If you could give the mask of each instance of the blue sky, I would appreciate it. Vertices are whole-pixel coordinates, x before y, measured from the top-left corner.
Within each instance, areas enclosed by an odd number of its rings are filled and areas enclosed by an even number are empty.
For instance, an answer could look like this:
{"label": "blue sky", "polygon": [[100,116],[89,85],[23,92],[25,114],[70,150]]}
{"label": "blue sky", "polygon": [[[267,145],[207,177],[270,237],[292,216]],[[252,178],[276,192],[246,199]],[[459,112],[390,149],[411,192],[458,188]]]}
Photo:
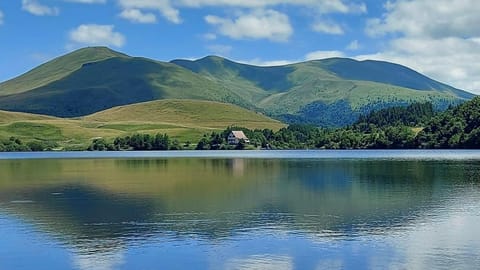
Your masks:
{"label": "blue sky", "polygon": [[349,57],[361,60],[366,59],[384,60],[406,65],[435,79],[472,92],[480,93],[480,7],[476,0],[395,0],[388,1],[372,0],[7,0],[1,0],[0,5],[0,81],[15,77],[48,60],[84,46],[104,45],[133,56],[141,56],[167,61],[179,58],[193,59],[213,54],[223,56],[236,61],[260,65],[282,64],[331,57]]}

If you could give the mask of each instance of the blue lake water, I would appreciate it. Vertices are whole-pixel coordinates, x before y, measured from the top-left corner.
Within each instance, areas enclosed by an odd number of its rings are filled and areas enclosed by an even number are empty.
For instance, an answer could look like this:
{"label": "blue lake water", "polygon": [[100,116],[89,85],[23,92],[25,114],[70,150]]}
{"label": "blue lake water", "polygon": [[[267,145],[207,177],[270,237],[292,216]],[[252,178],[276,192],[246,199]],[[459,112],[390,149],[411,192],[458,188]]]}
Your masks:
{"label": "blue lake water", "polygon": [[404,151],[217,151],[141,152],[114,152],[0,153],[0,269],[476,269],[480,263],[480,151],[457,150],[445,151],[408,150]]}

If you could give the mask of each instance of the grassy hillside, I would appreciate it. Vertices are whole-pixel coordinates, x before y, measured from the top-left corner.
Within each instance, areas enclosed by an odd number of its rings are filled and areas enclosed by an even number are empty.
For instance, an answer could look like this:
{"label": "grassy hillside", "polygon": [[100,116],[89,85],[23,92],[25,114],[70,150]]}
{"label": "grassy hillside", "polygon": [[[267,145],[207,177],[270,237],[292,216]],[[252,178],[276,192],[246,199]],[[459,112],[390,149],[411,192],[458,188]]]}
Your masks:
{"label": "grassy hillside", "polygon": [[284,126],[282,123],[255,112],[244,109],[234,105],[223,103],[207,101],[191,100],[160,100],[124,106],[120,106],[97,113],[81,118],[87,121],[111,122],[136,122],[139,118],[143,122],[149,122],[162,123],[170,125],[179,125],[195,127],[216,128],[224,128],[228,126],[235,125],[261,129],[264,128],[278,129]]}
{"label": "grassy hillside", "polygon": [[67,119],[20,113],[16,113],[0,111],[0,139],[6,139],[12,136],[19,138],[24,141],[33,141],[55,142],[59,145],[59,149],[85,149],[95,137],[103,137],[110,140],[119,136],[124,136],[135,133],[166,133],[172,138],[178,140],[182,143],[189,142],[196,143],[204,134],[222,130],[228,126],[235,125],[247,127],[251,129],[260,128],[266,128],[277,130],[286,125],[262,115],[233,105],[207,101],[185,100],[161,100],[125,106],[117,107],[81,118]]}
{"label": "grassy hillside", "polygon": [[0,83],[0,96],[25,92],[49,84],[66,76],[72,72],[81,68],[83,64],[99,61],[114,57],[120,57],[127,58],[128,56],[105,47],[90,47],[81,49],[69,54],[59,57],[39,66],[32,70],[20,76],[6,82]]}
{"label": "grassy hillside", "polygon": [[18,121],[31,120],[47,120],[56,119],[53,117],[47,116],[34,114],[24,113],[15,112],[3,111],[0,110],[0,123],[6,123]]}
{"label": "grassy hillside", "polygon": [[225,101],[249,107],[249,103],[238,94],[232,93],[226,89],[190,71],[173,64],[158,62],[142,58],[113,57],[105,60],[85,65],[78,70],[59,80],[42,87],[15,95],[0,97],[0,108],[7,110],[53,115],[61,117],[72,117],[86,115],[116,106],[159,99],[165,99],[174,98]]}

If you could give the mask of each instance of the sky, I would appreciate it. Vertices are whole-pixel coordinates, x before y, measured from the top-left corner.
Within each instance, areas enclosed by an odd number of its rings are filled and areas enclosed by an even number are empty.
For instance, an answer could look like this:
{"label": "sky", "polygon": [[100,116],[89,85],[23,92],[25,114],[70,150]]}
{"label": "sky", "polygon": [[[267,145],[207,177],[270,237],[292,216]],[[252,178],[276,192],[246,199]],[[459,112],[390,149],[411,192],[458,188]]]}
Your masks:
{"label": "sky", "polygon": [[53,58],[86,46],[106,46],[132,56],[141,56],[163,61],[178,59],[196,59],[209,55],[219,55],[239,62],[258,65],[279,65],[303,61],[333,57],[346,57],[362,60],[368,59],[388,61],[408,66],[432,78],[461,89],[480,94],[480,6],[476,0],[232,0],[0,0],[0,82],[15,77]]}

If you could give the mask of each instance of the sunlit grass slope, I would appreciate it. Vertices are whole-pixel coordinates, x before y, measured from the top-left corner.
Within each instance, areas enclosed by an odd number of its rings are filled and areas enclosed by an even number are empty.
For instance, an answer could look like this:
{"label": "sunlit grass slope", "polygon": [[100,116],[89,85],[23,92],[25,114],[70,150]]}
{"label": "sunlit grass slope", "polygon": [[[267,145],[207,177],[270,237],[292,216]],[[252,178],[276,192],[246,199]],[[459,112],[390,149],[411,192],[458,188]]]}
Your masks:
{"label": "sunlit grass slope", "polygon": [[54,117],[42,115],[25,113],[17,112],[4,111],[0,110],[0,124],[3,123],[7,123],[16,121],[33,120],[42,120],[55,119]]}
{"label": "sunlit grass slope", "polygon": [[161,100],[117,107],[81,118],[57,118],[38,115],[0,111],[0,117],[4,116],[0,122],[0,137],[5,139],[13,136],[26,141],[36,140],[41,141],[57,142],[60,149],[85,149],[94,137],[102,137],[110,140],[119,136],[125,136],[135,133],[146,133],[150,134],[165,133],[182,143],[189,142],[195,144],[204,134],[222,130],[229,126],[241,126],[253,129],[257,128],[261,129],[266,128],[277,130],[285,126],[284,124],[258,113],[250,111],[234,105],[216,102],[192,100]]}
{"label": "sunlit grass slope", "polygon": [[155,101],[116,107],[82,118],[87,121],[116,122],[122,122],[126,121],[133,122],[137,121],[163,123],[170,125],[180,125],[192,127],[225,128],[226,126],[237,125],[253,128],[263,128],[278,129],[284,126],[281,122],[277,121],[255,112],[244,109],[235,105],[210,101],[192,100],[160,100]]}
{"label": "sunlit grass slope", "polygon": [[114,57],[118,57],[127,58],[128,56],[105,47],[89,47],[78,50],[74,52],[57,58],[37,67],[26,73],[20,76],[2,83],[0,83],[0,96],[5,95],[22,93],[51,83],[64,77],[76,70],[80,69],[84,63],[91,62],[95,62]]}

